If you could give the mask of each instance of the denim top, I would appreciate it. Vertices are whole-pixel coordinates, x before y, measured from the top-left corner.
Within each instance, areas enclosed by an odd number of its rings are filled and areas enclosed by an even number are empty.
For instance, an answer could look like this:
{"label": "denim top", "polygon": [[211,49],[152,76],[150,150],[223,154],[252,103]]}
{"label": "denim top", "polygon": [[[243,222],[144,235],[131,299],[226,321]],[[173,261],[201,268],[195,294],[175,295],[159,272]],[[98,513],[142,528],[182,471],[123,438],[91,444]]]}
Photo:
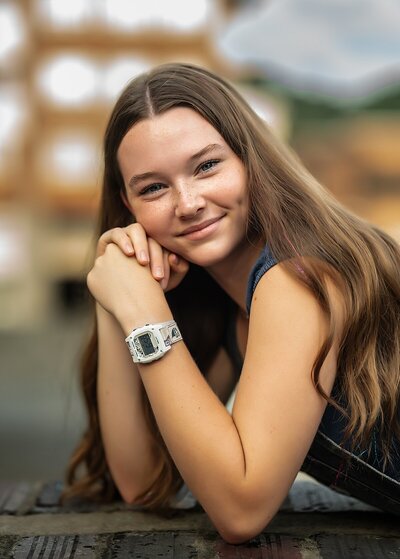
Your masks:
{"label": "denim top", "polygon": [[268,246],[265,246],[261,252],[261,253],[254,265],[249,275],[247,286],[246,301],[246,306],[248,316],[250,312],[251,303],[253,295],[258,283],[264,274],[271,268],[278,263],[272,254]]}
{"label": "denim top", "polygon": [[[374,466],[374,467],[395,479],[400,480],[400,442],[396,440],[393,441],[393,452],[395,459],[393,465],[383,468],[383,457],[380,449],[379,436],[376,430],[372,437],[372,452],[368,455],[367,449],[352,449],[352,453]],[[347,418],[333,406],[328,403],[318,430],[338,444],[347,449],[351,449],[351,440],[344,444],[342,443],[343,435],[347,422]],[[246,303],[247,313],[249,316],[253,295],[258,283],[265,273],[278,263],[267,245],[262,250],[249,275],[248,280],[246,298]],[[229,352],[234,358],[234,363],[235,369],[240,368],[236,374],[239,378],[242,364],[241,358],[238,359],[239,351],[237,347],[235,326],[228,327],[228,334],[230,350]],[[338,382],[336,381],[332,390],[331,396],[344,407],[346,407],[345,402],[339,391]]]}

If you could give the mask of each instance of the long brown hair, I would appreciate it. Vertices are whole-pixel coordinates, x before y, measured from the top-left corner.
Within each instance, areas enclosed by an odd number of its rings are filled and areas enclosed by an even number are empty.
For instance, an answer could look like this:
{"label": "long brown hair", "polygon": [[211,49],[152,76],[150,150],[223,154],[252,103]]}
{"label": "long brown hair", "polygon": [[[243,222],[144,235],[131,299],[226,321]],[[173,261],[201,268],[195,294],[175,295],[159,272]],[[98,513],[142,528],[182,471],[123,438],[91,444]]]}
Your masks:
{"label": "long brown hair", "polygon": [[[290,149],[279,142],[229,82],[202,68],[187,64],[166,64],[134,79],[122,93],[111,115],[105,136],[104,148],[105,166],[98,235],[113,227],[129,225],[133,219],[120,197],[124,187],[117,161],[117,151],[124,136],[135,123],[178,106],[190,107],[206,119],[220,134],[247,169],[249,205],[248,233],[268,244],[276,259],[312,291],[328,317],[331,329],[315,360],[312,376],[317,391],[329,402],[340,409],[348,418],[346,438],[351,438],[352,444],[367,447],[373,430],[379,428],[385,458],[390,459],[391,439],[400,434],[399,415],[400,367],[400,250],[398,244],[386,234],[347,211],[311,176]],[[200,267],[193,266],[180,286],[166,295],[191,353],[202,371],[207,371],[222,343],[230,302],[226,294]],[[84,356],[82,370],[82,384],[89,416],[89,426],[69,465],[67,480],[71,486],[68,493],[110,498],[117,494],[106,463],[99,425],[96,389],[97,367],[97,337],[96,328]],[[161,438],[147,396],[143,393],[147,420],[159,448],[159,476],[140,501],[151,509],[164,509],[182,481]],[[342,395],[341,406],[324,392],[319,383],[320,370],[333,342],[337,326],[327,287],[327,277],[334,279],[344,302],[344,325],[338,359],[337,381]],[[82,475],[77,475],[81,466],[86,466]]]}

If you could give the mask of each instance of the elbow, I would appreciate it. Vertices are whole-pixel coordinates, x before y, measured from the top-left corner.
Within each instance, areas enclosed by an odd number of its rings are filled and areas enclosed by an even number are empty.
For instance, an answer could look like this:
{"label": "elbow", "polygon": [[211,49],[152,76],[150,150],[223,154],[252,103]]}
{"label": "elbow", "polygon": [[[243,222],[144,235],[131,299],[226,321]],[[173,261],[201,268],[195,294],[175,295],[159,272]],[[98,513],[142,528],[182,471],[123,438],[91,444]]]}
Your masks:
{"label": "elbow", "polygon": [[133,505],[137,504],[137,501],[138,497],[137,493],[128,491],[123,491],[119,490],[122,499],[125,504],[129,505]]}
{"label": "elbow", "polygon": [[143,498],[150,489],[154,482],[154,476],[135,475],[130,472],[122,471],[118,471],[114,468],[111,472],[114,483],[116,486],[122,500],[129,505],[141,505]]}
{"label": "elbow", "polygon": [[127,505],[139,505],[142,503],[142,499],[146,492],[148,491],[151,484],[147,484],[139,485],[136,483],[132,483],[130,480],[129,482],[117,483],[117,488],[122,499]]}
{"label": "elbow", "polygon": [[121,497],[125,504],[130,505],[141,505],[143,497],[148,489],[148,487],[144,488],[132,487],[128,486],[126,487],[122,487],[118,488],[119,493]]}
{"label": "elbow", "polygon": [[255,533],[241,530],[240,531],[232,530],[230,527],[226,530],[218,530],[218,532],[221,537],[226,543],[236,545],[242,544],[247,542],[251,539],[257,536],[259,532]]}
{"label": "elbow", "polygon": [[219,534],[223,540],[230,544],[241,544],[259,535],[268,525],[274,516],[276,511],[269,510],[268,505],[259,510],[256,507],[243,509],[234,514],[230,510],[226,511],[224,516],[215,521],[214,524]]}
{"label": "elbow", "polygon": [[236,545],[244,543],[257,536],[265,529],[268,523],[258,523],[249,521],[249,519],[243,519],[242,522],[236,524],[232,522],[227,522],[222,526],[216,527],[221,538],[227,543]]}
{"label": "elbow", "polygon": [[125,504],[129,505],[133,505],[138,504],[139,496],[142,494],[134,487],[125,486],[123,487],[118,487],[119,492],[121,497]]}

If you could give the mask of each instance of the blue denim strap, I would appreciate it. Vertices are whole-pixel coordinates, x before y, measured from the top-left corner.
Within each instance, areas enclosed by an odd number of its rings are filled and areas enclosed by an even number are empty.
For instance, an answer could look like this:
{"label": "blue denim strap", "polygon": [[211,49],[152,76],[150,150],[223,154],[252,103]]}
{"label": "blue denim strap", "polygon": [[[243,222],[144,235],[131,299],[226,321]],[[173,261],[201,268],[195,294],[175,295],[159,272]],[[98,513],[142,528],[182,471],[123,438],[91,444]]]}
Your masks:
{"label": "blue denim strap", "polygon": [[251,306],[252,298],[257,285],[260,280],[265,273],[272,267],[277,264],[277,261],[272,254],[268,246],[265,246],[262,250],[260,254],[249,275],[247,286],[246,301],[246,305],[247,313],[249,316]]}

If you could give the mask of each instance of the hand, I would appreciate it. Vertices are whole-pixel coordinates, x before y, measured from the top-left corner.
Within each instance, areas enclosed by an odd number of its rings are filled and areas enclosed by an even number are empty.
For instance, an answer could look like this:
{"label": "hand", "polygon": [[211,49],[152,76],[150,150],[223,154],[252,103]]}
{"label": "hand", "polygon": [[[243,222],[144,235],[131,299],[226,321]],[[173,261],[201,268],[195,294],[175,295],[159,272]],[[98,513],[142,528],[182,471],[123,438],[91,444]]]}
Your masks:
{"label": "hand", "polygon": [[127,333],[136,327],[149,322],[163,322],[171,319],[171,314],[160,284],[153,277],[149,266],[144,266],[139,263],[136,258],[131,258],[125,255],[115,243],[109,243],[106,247],[104,253],[96,258],[94,265],[87,277],[88,288],[98,304],[115,317]]}
{"label": "hand", "polygon": [[103,255],[108,244],[113,243],[117,245],[126,256],[135,256],[140,265],[145,266],[149,264],[153,276],[160,284],[163,290],[167,292],[178,286],[185,276],[189,268],[189,264],[186,260],[174,253],[172,253],[160,245],[153,239],[147,236],[143,227],[139,223],[135,223],[123,228],[114,228],[105,232],[99,239],[96,254],[97,257]]}

